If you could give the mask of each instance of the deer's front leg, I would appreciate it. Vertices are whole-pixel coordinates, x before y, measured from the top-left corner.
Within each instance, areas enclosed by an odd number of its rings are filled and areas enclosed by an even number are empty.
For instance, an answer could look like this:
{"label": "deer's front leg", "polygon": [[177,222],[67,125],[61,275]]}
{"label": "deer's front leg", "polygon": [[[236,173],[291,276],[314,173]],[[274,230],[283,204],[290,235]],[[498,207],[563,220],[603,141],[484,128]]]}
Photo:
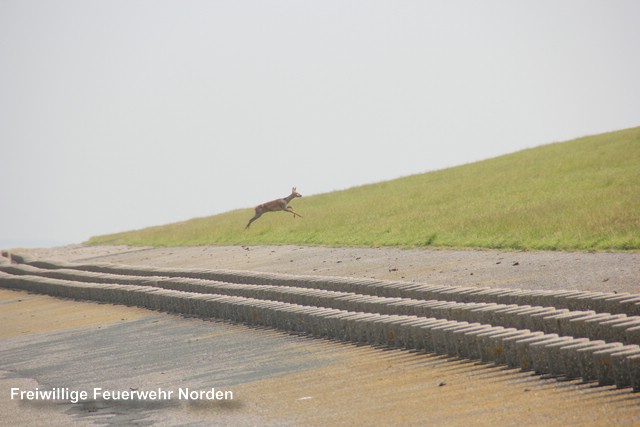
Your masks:
{"label": "deer's front leg", "polygon": [[287,207],[286,211],[292,213],[294,215],[294,219],[297,215],[298,216],[302,218],[302,216],[293,211],[291,207]]}

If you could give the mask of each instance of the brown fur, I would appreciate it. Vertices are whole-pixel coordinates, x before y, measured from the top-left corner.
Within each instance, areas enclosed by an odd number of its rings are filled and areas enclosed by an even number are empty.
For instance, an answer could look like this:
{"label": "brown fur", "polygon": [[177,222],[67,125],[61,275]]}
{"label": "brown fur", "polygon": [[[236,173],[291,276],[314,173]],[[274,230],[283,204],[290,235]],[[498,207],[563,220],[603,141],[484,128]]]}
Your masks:
{"label": "brown fur", "polygon": [[294,218],[297,216],[302,217],[302,216],[292,210],[293,209],[287,205],[292,200],[297,197],[302,197],[302,195],[297,192],[294,186],[290,195],[284,198],[278,199],[273,200],[259,205],[255,207],[255,215],[249,221],[245,228],[248,229],[252,222],[256,220],[263,214],[267,212],[285,211],[293,214]]}

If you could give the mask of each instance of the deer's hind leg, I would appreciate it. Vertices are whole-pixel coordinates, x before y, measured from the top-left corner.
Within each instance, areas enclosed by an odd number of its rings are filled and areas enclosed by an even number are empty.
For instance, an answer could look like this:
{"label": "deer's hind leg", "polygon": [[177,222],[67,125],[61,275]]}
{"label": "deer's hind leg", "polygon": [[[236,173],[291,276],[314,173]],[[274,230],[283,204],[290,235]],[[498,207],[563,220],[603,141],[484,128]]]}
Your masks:
{"label": "deer's hind leg", "polygon": [[248,229],[252,222],[258,219],[262,214],[263,213],[256,210],[255,216],[251,218],[245,228],[245,230]]}

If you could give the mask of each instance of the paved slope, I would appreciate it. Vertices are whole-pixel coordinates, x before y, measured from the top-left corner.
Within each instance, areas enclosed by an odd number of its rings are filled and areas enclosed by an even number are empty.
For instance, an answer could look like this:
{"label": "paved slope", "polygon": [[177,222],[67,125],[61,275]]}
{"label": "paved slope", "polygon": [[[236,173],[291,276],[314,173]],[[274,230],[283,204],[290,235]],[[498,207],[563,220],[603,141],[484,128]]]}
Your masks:
{"label": "paved slope", "polygon": [[73,264],[32,260],[28,257],[15,255],[12,260],[19,263],[0,265],[0,284],[5,287],[46,293],[51,295],[139,306],[158,310],[258,325],[320,337],[409,349],[506,365],[543,374],[559,375],[640,390],[640,294],[575,291],[531,291],[469,287],[436,286],[402,282],[315,276],[300,276],[219,270],[137,267],[109,264]]}
{"label": "paved slope", "polygon": [[[181,313],[215,301],[218,306],[196,314],[206,317],[247,315],[243,322],[256,325],[268,318],[284,331],[318,326],[314,334],[332,338],[342,323],[344,335],[331,342],[234,325],[233,341],[222,339],[231,325],[154,314],[147,320],[123,320],[123,324],[94,329],[32,335],[3,342],[3,368],[17,373],[26,372],[47,384],[89,384],[84,369],[100,368],[90,374],[96,384],[112,384],[116,388],[165,385],[229,385],[243,398],[230,407],[130,406],[99,403],[98,407],[71,407],[65,412],[86,421],[156,423],[190,422],[277,425],[310,425],[375,423],[379,425],[429,423],[456,425],[585,425],[632,425],[640,420],[640,406],[625,384],[634,382],[635,372],[616,350],[637,351],[633,327],[601,327],[603,317],[590,318],[601,326],[584,328],[583,317],[562,316],[578,308],[547,307],[559,311],[556,322],[539,322],[551,312],[515,308],[516,316],[508,309],[502,315],[495,301],[469,301],[469,298],[541,298],[573,305],[590,299],[550,293],[489,292],[441,286],[431,287],[414,283],[258,274],[251,272],[212,271],[213,264],[231,259],[251,270],[286,269],[307,259],[307,266],[327,264],[329,251],[337,257],[346,253],[325,248],[312,257],[302,248],[184,248],[156,249],[75,247],[31,252],[33,259],[16,257],[13,264],[1,259],[4,283],[37,291],[71,292],[70,297],[126,298],[145,306],[154,299],[158,309]],[[427,354],[349,345],[351,337],[385,347],[413,345],[416,334],[406,335],[407,327],[428,326],[428,315],[443,316],[449,326],[461,326],[470,320],[451,320],[449,316],[486,316],[489,335],[495,327],[491,322],[511,322],[519,332],[523,326],[541,327],[545,338],[554,339],[547,327],[573,328],[575,336],[559,338],[560,347],[572,339],[606,346],[600,355],[583,346],[579,359],[563,355],[564,365],[548,364],[557,347],[538,352],[539,345],[514,341],[516,360],[516,370],[504,368],[499,360],[480,365],[467,358],[448,359]],[[464,331],[432,328],[434,350],[441,354],[480,349],[470,341],[451,340]],[[48,325],[68,323],[66,316],[37,308],[29,317],[10,315],[2,320],[9,332],[43,314]],[[595,381],[583,383],[581,379],[558,382],[554,376],[531,376],[532,371],[517,373],[521,368],[540,370],[540,366],[563,370],[563,375],[582,375]],[[12,414],[16,420],[36,420],[53,410],[23,406]],[[633,297],[612,293],[599,299],[613,309]],[[58,300],[76,317],[92,305]],[[528,367],[517,361],[518,349],[534,356],[536,365]],[[431,296],[446,295],[451,304],[432,303],[424,299],[427,291]],[[297,322],[309,310],[307,303],[322,306],[304,324]],[[350,261],[351,267],[374,256],[366,250]],[[350,310],[368,311],[377,321],[363,319]],[[267,263],[268,258],[292,256],[293,261]],[[599,381],[627,387],[617,390],[612,386],[591,387]],[[0,382],[14,386],[18,378],[10,374]],[[276,372],[272,369],[288,359],[295,363]],[[398,274],[370,263],[379,274]],[[618,316],[632,316],[629,303]],[[97,305],[112,314],[118,310],[108,305]],[[105,346],[122,356],[104,354]],[[211,257],[227,250],[232,256]],[[248,343],[245,351],[233,343]],[[252,377],[241,374],[248,369],[256,374]],[[597,334],[578,339],[580,333]],[[402,323],[410,317],[419,323]],[[127,265],[113,265],[116,258]],[[577,370],[566,374],[567,365]],[[279,356],[272,351],[282,346]],[[33,351],[26,360],[23,353]],[[149,268],[153,263],[164,268]]]}

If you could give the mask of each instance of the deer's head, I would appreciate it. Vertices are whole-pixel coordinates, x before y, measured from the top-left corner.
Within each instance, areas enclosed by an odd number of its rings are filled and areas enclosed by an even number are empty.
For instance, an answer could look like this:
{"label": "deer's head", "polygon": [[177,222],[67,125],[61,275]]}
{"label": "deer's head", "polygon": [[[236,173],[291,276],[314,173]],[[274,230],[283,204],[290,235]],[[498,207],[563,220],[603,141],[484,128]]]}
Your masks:
{"label": "deer's head", "polygon": [[292,194],[294,198],[297,197],[302,197],[302,195],[296,191],[296,187],[293,187],[292,190]]}

